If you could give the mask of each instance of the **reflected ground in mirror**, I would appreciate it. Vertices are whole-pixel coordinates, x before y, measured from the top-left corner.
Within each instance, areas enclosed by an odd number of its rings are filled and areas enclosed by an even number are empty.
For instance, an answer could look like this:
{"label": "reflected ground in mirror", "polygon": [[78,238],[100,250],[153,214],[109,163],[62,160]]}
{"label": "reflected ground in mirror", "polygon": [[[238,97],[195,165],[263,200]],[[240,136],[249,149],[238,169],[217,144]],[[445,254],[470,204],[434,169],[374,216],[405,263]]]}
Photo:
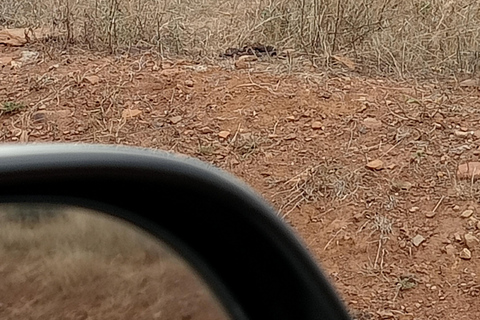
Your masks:
{"label": "reflected ground in mirror", "polygon": [[170,319],[228,319],[223,309],[203,282],[190,267],[164,244],[133,226],[113,217],[80,208],[32,204],[1,204],[0,212],[0,319]]}

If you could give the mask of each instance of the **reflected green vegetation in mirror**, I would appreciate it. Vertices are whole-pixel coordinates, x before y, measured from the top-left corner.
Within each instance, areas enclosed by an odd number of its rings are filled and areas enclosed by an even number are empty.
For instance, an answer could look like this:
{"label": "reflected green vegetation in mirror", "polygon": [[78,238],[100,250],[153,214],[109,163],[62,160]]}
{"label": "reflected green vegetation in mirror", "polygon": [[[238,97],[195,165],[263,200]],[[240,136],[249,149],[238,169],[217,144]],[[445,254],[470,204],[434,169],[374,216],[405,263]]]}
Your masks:
{"label": "reflected green vegetation in mirror", "polygon": [[190,266],[165,244],[134,226],[114,217],[80,208],[41,204],[1,204],[0,212],[0,319],[193,319],[229,319],[223,308],[203,281]]}

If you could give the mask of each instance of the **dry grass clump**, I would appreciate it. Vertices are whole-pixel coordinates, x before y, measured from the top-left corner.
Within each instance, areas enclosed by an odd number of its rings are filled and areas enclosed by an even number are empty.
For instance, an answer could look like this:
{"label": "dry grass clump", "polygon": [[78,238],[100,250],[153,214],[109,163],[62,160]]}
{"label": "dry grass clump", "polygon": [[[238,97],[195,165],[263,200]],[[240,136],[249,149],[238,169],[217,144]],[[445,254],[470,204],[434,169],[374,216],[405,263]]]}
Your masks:
{"label": "dry grass clump", "polygon": [[479,59],[480,19],[480,2],[472,1],[468,3],[457,0],[433,0],[411,1],[376,0],[189,0],[182,1],[164,0],[46,0],[42,1],[4,0],[0,3],[0,26],[11,27],[49,27],[63,32],[62,44],[76,43],[90,48],[115,52],[123,48],[155,48],[163,55],[184,55],[195,58],[214,58],[228,47],[245,45],[257,42],[274,45],[281,49],[292,48],[307,55],[314,65],[326,67],[337,60],[331,58],[335,55],[348,56],[366,71],[373,70],[383,73],[404,76],[415,74],[449,74],[455,72],[476,72]]}
{"label": "dry grass clump", "polygon": [[287,181],[284,185],[285,190],[275,196],[281,196],[281,203],[280,210],[283,216],[287,215],[302,204],[307,203],[316,202],[323,198],[332,201],[342,201],[356,194],[361,184],[362,177],[360,173],[356,171],[343,170],[335,167],[323,165],[308,168],[298,175]]}
{"label": "dry grass clump", "polygon": [[479,58],[478,52],[480,35],[480,3],[449,0],[400,1],[386,0],[253,0],[249,1],[231,0],[188,0],[184,1],[162,0],[95,0],[75,1],[71,0],[19,1],[5,0],[0,3],[0,25],[7,27],[49,27],[63,32],[62,44],[77,43],[93,49],[117,51],[127,47],[154,48],[166,55],[184,55],[196,58],[203,57],[215,57],[228,47],[258,42],[273,45],[282,48],[292,48],[307,54],[315,65],[326,66],[333,62],[332,55],[346,55],[368,70],[373,69],[379,72],[404,76],[414,73],[429,73],[476,72]]}
{"label": "dry grass clump", "polygon": [[[56,214],[47,214],[47,210],[41,210],[41,217],[35,220],[13,219],[14,214],[24,212],[28,207],[17,205],[0,205],[0,273],[2,280],[0,318],[5,319],[152,319],[176,319],[183,318],[226,319],[224,312],[209,290],[192,269],[166,246],[132,226],[104,215],[76,208],[52,207]],[[42,205],[35,205],[36,210],[29,209],[28,214],[38,213]]]}

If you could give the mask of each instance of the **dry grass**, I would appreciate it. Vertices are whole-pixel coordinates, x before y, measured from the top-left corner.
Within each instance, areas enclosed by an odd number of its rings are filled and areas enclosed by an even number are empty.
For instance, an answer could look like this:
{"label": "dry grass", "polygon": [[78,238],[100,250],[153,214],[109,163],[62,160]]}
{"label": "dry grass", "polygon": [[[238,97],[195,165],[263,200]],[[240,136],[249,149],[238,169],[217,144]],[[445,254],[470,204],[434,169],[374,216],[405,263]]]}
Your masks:
{"label": "dry grass", "polygon": [[479,61],[480,17],[477,13],[480,9],[480,3],[475,1],[441,0],[408,1],[378,0],[200,0],[175,1],[171,0],[87,0],[83,1],[63,0],[26,1],[3,0],[0,4],[0,26],[11,27],[31,27],[44,26],[62,32],[62,45],[76,44],[99,50],[118,52],[126,48],[156,49],[163,55],[181,55],[196,58],[213,58],[228,47],[237,47],[250,43],[258,42],[274,45],[281,49],[292,48],[307,55],[315,66],[327,67],[335,62],[332,57],[336,55],[349,56],[365,71],[374,70],[382,73],[406,76],[413,74],[448,74],[460,72],[475,72]]}
{"label": "dry grass", "polygon": [[285,217],[302,204],[306,203],[317,202],[322,199],[328,199],[328,201],[343,201],[348,198],[354,196],[360,187],[362,178],[361,174],[357,171],[351,171],[334,166],[318,165],[319,166],[310,167],[284,183],[284,190],[274,195],[274,198],[279,198],[281,203],[280,208],[283,217]]}
{"label": "dry grass", "polygon": [[224,319],[224,315],[208,290],[189,266],[164,245],[133,227],[114,219],[84,210],[68,208],[52,217],[41,216],[38,221],[13,221],[12,214],[21,210],[4,205],[0,209],[1,220],[0,227],[0,273],[2,284],[0,315],[2,319],[24,318],[49,319],[108,319],[112,318],[177,319],[179,315],[186,317],[198,314],[202,318]]}

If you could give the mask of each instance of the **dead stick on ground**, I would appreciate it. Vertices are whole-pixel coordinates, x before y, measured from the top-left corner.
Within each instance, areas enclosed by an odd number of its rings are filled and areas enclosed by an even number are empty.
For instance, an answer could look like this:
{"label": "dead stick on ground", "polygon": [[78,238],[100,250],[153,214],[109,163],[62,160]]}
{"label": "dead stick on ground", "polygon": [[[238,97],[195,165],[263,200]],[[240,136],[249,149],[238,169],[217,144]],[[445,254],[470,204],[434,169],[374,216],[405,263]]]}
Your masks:
{"label": "dead stick on ground", "polygon": [[442,196],[432,211],[432,213],[435,213],[438,208],[442,202],[444,200],[445,196]]}
{"label": "dead stick on ground", "polygon": [[328,242],[325,246],[324,248],[324,252],[328,247],[338,235],[339,233],[345,229],[345,227],[343,227],[339,229]]}

